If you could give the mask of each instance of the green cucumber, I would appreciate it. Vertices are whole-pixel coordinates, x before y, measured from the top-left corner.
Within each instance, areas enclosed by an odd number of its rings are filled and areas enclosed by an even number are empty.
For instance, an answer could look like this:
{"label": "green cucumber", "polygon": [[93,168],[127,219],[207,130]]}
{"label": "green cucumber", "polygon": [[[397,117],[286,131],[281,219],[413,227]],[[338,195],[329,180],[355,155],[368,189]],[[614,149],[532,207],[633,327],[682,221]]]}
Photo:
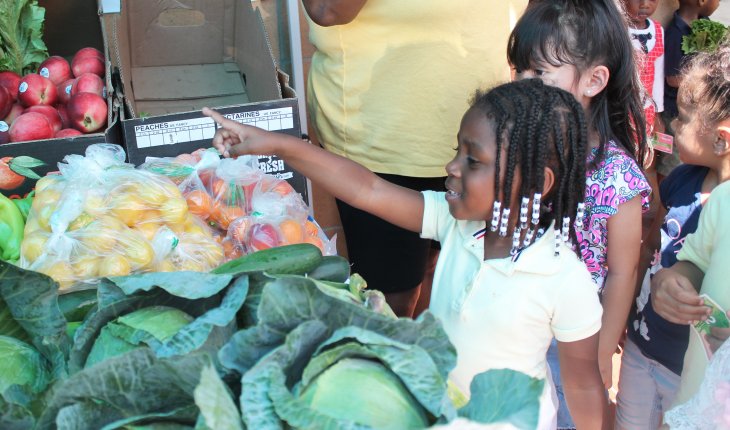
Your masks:
{"label": "green cucumber", "polygon": [[255,252],[230,261],[212,270],[211,273],[218,274],[228,274],[237,275],[242,273],[262,271],[271,274],[298,274],[302,275],[310,271],[319,265],[323,257],[319,248],[311,244],[303,243],[299,244],[287,245],[267,249]]}
{"label": "green cucumber", "polygon": [[350,265],[347,259],[341,256],[335,255],[330,256],[324,256],[319,265],[307,273],[308,277],[319,280],[338,282],[342,283],[348,279],[350,275]]}

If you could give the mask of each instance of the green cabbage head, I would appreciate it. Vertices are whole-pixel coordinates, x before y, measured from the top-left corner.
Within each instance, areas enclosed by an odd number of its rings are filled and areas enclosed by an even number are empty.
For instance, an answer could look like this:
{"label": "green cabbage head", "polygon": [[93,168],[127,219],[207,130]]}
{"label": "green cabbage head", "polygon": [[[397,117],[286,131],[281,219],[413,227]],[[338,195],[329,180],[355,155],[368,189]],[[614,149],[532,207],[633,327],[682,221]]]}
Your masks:
{"label": "green cabbage head", "polygon": [[153,306],[143,308],[122,316],[108,323],[103,327],[88,356],[85,367],[88,367],[112,357],[118,356],[142,346],[152,339],[162,342],[174,336],[179,330],[193,321],[193,317],[178,309],[164,306]]}

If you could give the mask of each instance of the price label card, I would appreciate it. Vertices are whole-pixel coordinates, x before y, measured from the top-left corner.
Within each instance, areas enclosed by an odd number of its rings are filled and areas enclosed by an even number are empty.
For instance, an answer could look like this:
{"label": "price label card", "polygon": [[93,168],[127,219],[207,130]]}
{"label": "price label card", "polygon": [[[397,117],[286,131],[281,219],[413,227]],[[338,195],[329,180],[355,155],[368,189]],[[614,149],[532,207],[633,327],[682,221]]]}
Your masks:
{"label": "price label card", "polygon": [[673,136],[662,133],[657,132],[652,138],[652,145],[655,150],[666,153],[672,154],[673,150]]}

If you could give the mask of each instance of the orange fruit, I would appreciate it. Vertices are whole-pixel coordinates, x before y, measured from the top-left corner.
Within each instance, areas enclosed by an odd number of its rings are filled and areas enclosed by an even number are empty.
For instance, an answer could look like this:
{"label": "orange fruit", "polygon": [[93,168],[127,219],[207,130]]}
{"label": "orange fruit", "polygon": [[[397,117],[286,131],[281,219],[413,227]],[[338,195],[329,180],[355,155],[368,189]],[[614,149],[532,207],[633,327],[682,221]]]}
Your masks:
{"label": "orange fruit", "polygon": [[315,237],[318,236],[319,230],[316,224],[315,224],[309,220],[305,221],[304,226],[305,232],[307,236]]}
{"label": "orange fruit", "polygon": [[245,242],[248,230],[250,223],[250,219],[246,217],[242,217],[235,220],[230,224],[228,229],[231,237],[234,243],[240,246],[242,246]]}
{"label": "orange fruit", "polygon": [[229,206],[221,204],[215,213],[216,216],[212,219],[223,229],[228,229],[229,225],[236,219],[246,215],[245,211],[241,207]]}
{"label": "orange fruit", "polygon": [[301,224],[295,220],[291,219],[284,220],[278,225],[284,244],[294,244],[301,243],[304,238],[304,232],[303,228]]}
{"label": "orange fruit", "polygon": [[277,193],[283,197],[293,192],[294,190],[293,188],[287,181],[283,180],[278,180],[271,189],[271,191],[273,191]]}
{"label": "orange fruit", "polygon": [[187,202],[189,211],[204,220],[209,218],[213,211],[213,201],[210,195],[205,190],[194,190],[185,194],[185,198]]}
{"label": "orange fruit", "polygon": [[304,239],[304,243],[308,243],[312,244],[316,246],[324,253],[324,244],[322,240],[319,237],[315,236],[310,236]]}
{"label": "orange fruit", "polygon": [[184,154],[180,154],[173,159],[177,163],[185,165],[190,165],[190,166],[194,165],[199,161],[200,161],[199,157],[196,157],[191,154],[183,153]]}

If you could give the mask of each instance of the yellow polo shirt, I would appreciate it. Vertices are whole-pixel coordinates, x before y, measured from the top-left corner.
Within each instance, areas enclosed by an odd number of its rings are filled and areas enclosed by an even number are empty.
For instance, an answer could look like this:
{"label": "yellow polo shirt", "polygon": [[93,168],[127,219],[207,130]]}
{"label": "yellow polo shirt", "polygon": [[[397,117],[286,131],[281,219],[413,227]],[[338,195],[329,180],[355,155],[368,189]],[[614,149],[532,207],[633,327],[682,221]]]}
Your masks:
{"label": "yellow polo shirt", "polygon": [[[522,372],[534,378],[547,379],[546,353],[553,337],[562,342],[572,342],[587,338],[598,332],[601,326],[602,309],[594,283],[585,265],[564,243],[559,256],[554,255],[554,232],[552,228],[519,254],[517,259],[508,258],[484,260],[484,245],[482,232],[486,227],[485,221],[458,221],[451,216],[444,193],[427,191],[422,193],[424,197],[424,213],[421,237],[441,241],[441,251],[435,271],[429,309],[441,322],[457,352],[457,365],[448,376],[463,393],[469,394],[469,386],[474,376],[490,369],[507,368]],[[547,381],[541,399],[539,428],[549,428],[557,409],[551,398],[552,387]]]}
{"label": "yellow polo shirt", "polygon": [[432,0],[369,0],[354,20],[346,25],[321,27],[310,20],[310,40],[317,49],[312,58],[307,96],[310,119],[321,142],[328,150],[356,161],[376,172],[417,177],[445,177],[445,165],[453,157],[459,123],[468,106],[468,100],[475,90],[509,81],[509,72],[506,56],[507,41],[511,28],[527,5],[527,0],[508,0],[497,2],[477,0],[442,1]]}

